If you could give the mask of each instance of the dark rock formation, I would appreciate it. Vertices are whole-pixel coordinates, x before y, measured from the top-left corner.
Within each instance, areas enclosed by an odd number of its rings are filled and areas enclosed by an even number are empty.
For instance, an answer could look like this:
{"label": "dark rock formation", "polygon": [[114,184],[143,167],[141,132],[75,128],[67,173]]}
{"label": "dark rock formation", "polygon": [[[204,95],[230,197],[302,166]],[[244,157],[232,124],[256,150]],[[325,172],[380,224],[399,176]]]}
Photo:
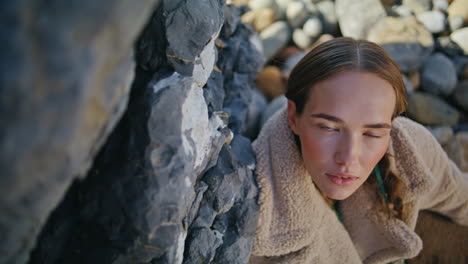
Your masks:
{"label": "dark rock formation", "polygon": [[27,261],[30,251],[34,246],[38,235],[52,209],[56,207],[73,180],[85,175],[91,164],[96,153],[125,110],[135,66],[132,57],[132,47],[142,27],[160,1],[154,0],[135,3],[127,1],[80,1],[74,4],[57,1],[40,2],[8,1],[0,3],[0,33],[2,45],[0,52],[1,67],[0,73],[0,166],[2,173],[0,180],[0,232],[2,242],[0,246],[0,263],[23,263]]}
{"label": "dark rock formation", "polygon": [[252,172],[255,162],[250,140],[242,136],[254,87],[253,81],[262,67],[265,60],[251,40],[255,35],[252,29],[241,24],[236,9],[231,6],[225,7],[222,0],[164,2],[162,1],[136,43],[136,73],[127,110],[98,155],[84,180],[74,183],[59,206],[52,214],[43,230],[31,258],[31,263],[246,263],[250,255],[258,211],[256,201],[257,191]]}

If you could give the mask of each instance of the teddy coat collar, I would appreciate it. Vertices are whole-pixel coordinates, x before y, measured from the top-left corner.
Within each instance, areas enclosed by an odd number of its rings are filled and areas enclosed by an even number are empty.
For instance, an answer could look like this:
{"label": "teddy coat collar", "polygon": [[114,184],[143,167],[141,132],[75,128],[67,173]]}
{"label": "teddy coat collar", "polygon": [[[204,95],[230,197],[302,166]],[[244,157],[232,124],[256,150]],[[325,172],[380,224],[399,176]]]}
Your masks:
{"label": "teddy coat collar", "polygon": [[[284,107],[268,121],[253,146],[257,156],[256,176],[260,191],[259,198],[260,212],[252,256],[269,256],[271,263],[385,263],[415,257],[422,248],[422,241],[414,231],[418,212],[410,212],[405,219],[390,218],[380,202],[375,190],[365,183],[352,195],[339,203],[339,209],[343,217],[342,224],[337,218],[335,213],[326,203],[312,181],[303,164],[303,160],[295,143],[293,134],[287,123],[287,111]],[[403,182],[404,187],[399,194],[407,208],[413,208],[420,194],[429,190],[432,185],[430,177],[425,177],[429,172],[406,130],[411,127],[412,121],[402,117],[394,118],[389,149],[391,171]]]}

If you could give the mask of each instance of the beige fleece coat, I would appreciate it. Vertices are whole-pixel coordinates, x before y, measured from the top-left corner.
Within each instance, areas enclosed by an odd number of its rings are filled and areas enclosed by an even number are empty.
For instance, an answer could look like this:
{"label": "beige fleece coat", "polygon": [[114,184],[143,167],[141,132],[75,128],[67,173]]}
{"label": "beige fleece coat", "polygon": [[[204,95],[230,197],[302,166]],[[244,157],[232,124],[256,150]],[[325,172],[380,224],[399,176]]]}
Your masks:
{"label": "beige fleece coat", "polygon": [[399,194],[407,211],[406,219],[389,218],[387,212],[382,206],[376,193],[368,184],[364,184],[350,197],[340,202],[340,208],[343,218],[343,224],[338,220],[336,214],[326,203],[312,182],[304,166],[292,133],[287,124],[287,111],[284,107],[266,123],[253,146],[257,159],[256,176],[260,191],[259,198],[260,214],[250,263],[387,263],[415,257],[422,249],[422,241],[414,231],[419,210],[428,209],[446,215],[459,224],[468,225],[468,175],[461,172],[447,156],[439,144],[424,127],[406,118],[397,117],[393,122],[389,152],[395,158],[390,158],[390,169],[405,184]]}

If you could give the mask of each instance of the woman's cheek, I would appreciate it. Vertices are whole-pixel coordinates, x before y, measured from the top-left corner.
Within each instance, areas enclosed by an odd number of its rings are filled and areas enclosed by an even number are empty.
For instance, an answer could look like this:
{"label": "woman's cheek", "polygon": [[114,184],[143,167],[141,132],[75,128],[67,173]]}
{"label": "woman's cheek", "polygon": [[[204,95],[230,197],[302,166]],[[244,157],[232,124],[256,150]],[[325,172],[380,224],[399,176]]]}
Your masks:
{"label": "woman's cheek", "polygon": [[302,148],[303,156],[306,162],[316,165],[325,163],[330,157],[329,153],[333,148],[332,143],[329,136],[315,135],[311,133],[302,140]]}
{"label": "woman's cheek", "polygon": [[367,155],[365,155],[365,162],[367,169],[367,170],[372,171],[372,170],[375,166],[381,159],[387,151],[389,143],[388,139],[387,141],[375,143],[367,146]]}

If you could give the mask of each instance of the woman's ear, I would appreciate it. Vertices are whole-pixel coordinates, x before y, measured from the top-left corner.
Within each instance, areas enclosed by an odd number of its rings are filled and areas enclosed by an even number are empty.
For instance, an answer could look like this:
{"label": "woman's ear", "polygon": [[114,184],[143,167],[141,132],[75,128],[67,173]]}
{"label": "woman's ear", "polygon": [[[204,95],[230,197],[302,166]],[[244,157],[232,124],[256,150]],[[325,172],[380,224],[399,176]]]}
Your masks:
{"label": "woman's ear", "polygon": [[287,112],[287,117],[289,126],[294,133],[294,134],[298,135],[298,122],[296,112],[296,107],[295,103],[291,100],[288,99]]}

